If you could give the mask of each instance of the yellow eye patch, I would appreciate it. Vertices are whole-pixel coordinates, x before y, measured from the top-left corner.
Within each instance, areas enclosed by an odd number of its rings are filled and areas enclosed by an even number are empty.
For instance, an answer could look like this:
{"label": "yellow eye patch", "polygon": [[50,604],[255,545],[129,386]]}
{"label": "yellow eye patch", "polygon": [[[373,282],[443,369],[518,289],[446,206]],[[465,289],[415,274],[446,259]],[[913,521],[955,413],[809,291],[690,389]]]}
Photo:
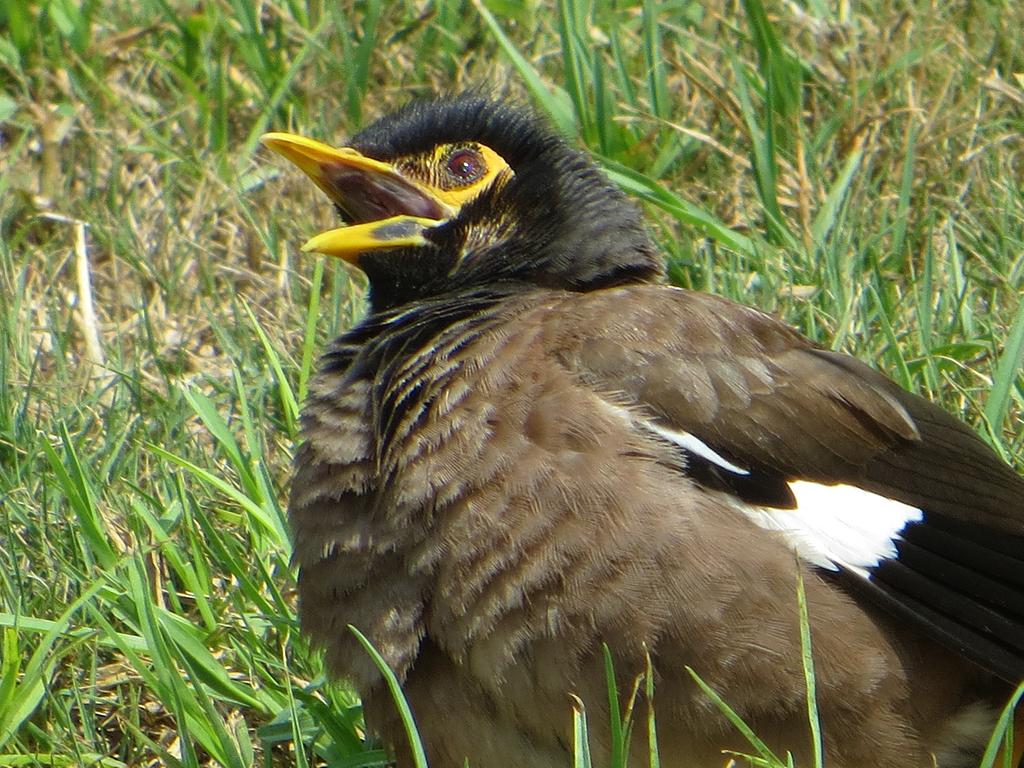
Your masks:
{"label": "yellow eye patch", "polygon": [[401,161],[397,164],[402,174],[415,180],[441,202],[456,210],[478,195],[502,174],[509,175],[513,173],[507,162],[495,151],[484,145],[473,143],[442,144],[428,154]]}

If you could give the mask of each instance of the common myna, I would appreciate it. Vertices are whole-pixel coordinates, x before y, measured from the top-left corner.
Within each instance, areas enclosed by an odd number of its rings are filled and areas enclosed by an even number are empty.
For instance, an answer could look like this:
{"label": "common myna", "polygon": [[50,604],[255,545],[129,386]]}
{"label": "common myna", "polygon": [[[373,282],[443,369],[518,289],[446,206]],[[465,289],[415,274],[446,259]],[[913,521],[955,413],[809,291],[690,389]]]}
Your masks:
{"label": "common myna", "polygon": [[[303,249],[340,257],[365,272],[369,281],[368,317],[329,346],[306,403],[290,503],[302,627],[325,649],[330,669],[353,682],[364,700],[367,725],[408,766],[404,732],[381,676],[348,625],[363,631],[402,681],[433,768],[566,768],[571,765],[572,693],[589,706],[594,765],[608,765],[605,643],[624,691],[652,660],[659,747],[664,766],[722,766],[724,749],[744,749],[746,742],[686,672],[689,665],[772,747],[806,765],[811,751],[797,602],[798,575],[805,590],[827,767],[975,765],[1000,709],[1024,674],[1024,482],[963,423],[852,358],[822,348],[771,316],[717,297],[664,285],[662,260],[633,205],[589,159],[528,110],[469,95],[416,102],[362,130],[342,150],[282,132],[263,136],[264,143],[299,166],[333,201],[347,225],[313,237]],[[648,748],[640,728],[633,737],[634,765]]]}

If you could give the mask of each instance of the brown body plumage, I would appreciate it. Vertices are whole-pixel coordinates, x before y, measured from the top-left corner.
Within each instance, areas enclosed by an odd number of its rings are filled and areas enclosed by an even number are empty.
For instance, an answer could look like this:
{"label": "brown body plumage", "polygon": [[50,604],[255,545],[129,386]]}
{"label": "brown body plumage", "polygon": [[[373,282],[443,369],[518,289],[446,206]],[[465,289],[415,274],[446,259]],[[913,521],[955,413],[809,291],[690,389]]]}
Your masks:
{"label": "brown body plumage", "polygon": [[[326,649],[329,667],[354,683],[365,701],[368,725],[403,759],[405,737],[379,672],[348,630],[350,623],[367,635],[402,680],[434,768],[531,766],[561,768],[570,764],[573,693],[589,710],[597,765],[607,765],[606,688],[601,644],[608,644],[622,688],[627,691],[649,652],[656,674],[655,702],[663,764],[703,766],[725,763],[721,750],[746,745],[684,669],[690,665],[772,746],[806,760],[810,753],[796,596],[798,574],[806,592],[828,766],[955,766],[980,754],[1022,655],[987,634],[955,653],[959,630],[907,618],[906,601],[873,569],[823,568],[797,555],[791,539],[752,520],[749,506],[787,507],[793,481],[851,484],[925,510],[925,521],[952,519],[1001,536],[1011,561],[1024,532],[1024,484],[966,426],[855,361],[820,349],[771,317],[718,298],[654,284],[659,264],[632,208],[589,164],[524,113],[465,98],[421,106],[372,128],[353,143],[362,153],[388,163],[436,143],[481,142],[510,165],[454,209],[405,239],[347,256],[371,275],[371,314],[333,344],[311,388],[290,505],[304,629]],[[401,203],[389,203],[377,217],[406,219]],[[335,197],[350,220],[366,221]]]}

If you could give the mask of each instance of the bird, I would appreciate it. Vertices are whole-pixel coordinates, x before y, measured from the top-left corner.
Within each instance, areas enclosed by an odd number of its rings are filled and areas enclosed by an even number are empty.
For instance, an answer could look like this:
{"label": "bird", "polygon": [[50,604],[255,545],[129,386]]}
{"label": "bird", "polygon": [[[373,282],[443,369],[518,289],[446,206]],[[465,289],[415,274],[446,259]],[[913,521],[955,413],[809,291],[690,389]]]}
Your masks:
{"label": "bird", "polygon": [[[302,170],[333,202],[342,225],[313,237],[301,249],[340,258],[367,275],[366,317],[328,345],[308,389],[289,500],[301,624],[334,675],[349,681],[362,697],[367,727],[403,767],[413,756],[383,675],[350,628],[364,634],[400,681],[433,768],[565,768],[572,761],[574,701],[588,709],[593,764],[609,765],[607,652],[620,693],[651,665],[659,753],[665,766],[722,766],[748,743],[693,678],[698,675],[768,746],[806,766],[813,758],[797,594],[803,585],[825,764],[834,768],[976,765],[1003,706],[1024,676],[1024,480],[963,422],[852,357],[824,348],[769,314],[718,296],[666,285],[664,259],[647,231],[641,210],[581,151],[529,106],[472,92],[418,98],[363,128],[340,148],[290,133],[268,133],[261,142]],[[635,764],[652,747],[638,727],[631,741]]]}

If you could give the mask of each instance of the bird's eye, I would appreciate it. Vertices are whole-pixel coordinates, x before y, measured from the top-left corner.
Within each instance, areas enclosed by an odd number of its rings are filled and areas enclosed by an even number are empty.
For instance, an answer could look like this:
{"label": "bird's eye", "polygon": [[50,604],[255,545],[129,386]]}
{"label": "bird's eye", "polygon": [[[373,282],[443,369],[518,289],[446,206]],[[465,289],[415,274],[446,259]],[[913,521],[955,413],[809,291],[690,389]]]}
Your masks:
{"label": "bird's eye", "polygon": [[479,179],[486,172],[486,164],[480,153],[471,148],[461,148],[455,150],[448,156],[445,166],[447,173],[460,184],[469,184]]}

